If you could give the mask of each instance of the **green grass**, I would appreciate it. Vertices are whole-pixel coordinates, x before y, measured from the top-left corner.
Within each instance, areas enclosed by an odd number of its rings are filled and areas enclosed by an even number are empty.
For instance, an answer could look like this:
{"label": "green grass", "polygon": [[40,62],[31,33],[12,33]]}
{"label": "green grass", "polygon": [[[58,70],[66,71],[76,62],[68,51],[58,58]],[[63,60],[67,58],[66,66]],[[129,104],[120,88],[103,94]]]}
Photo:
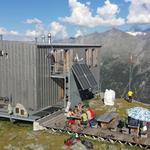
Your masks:
{"label": "green grass", "polygon": [[[32,125],[30,124],[19,123],[13,124],[11,122],[7,121],[0,121],[0,138],[1,136],[0,145],[0,150],[5,150],[3,149],[7,147],[6,146],[12,145],[14,149],[20,148],[20,150],[34,150],[29,146],[33,145],[36,146],[36,144],[38,149],[41,145],[46,149],[43,150],[63,150],[63,149],[67,150],[71,150],[71,148],[64,146],[64,140],[70,137],[68,136],[70,135],[66,134],[54,133],[46,131],[41,131],[35,132],[30,129],[32,129]],[[88,139],[85,140],[89,140],[93,143],[94,147],[94,150],[140,150],[142,149],[135,147],[136,148],[132,148],[126,145],[115,144],[111,144],[107,142],[99,142],[95,140]],[[84,139],[86,138],[81,138]]]}
{"label": "green grass", "polygon": [[150,109],[150,105],[149,104],[145,104],[140,102],[135,101],[131,103],[126,101],[127,100],[121,99],[116,99],[115,102],[114,106],[105,106],[101,99],[97,98],[93,100],[88,100],[89,105],[93,108],[95,109],[96,113],[97,114],[101,114],[107,112],[114,111],[118,113],[121,118],[126,118],[127,116],[127,109],[132,107],[136,107],[138,106],[143,107],[149,109]]}
{"label": "green grass", "polygon": [[[37,148],[41,146],[45,148],[45,150],[59,150],[63,149],[70,150],[70,148],[64,146],[64,140],[70,137],[69,136],[68,134],[54,133],[47,131],[42,131],[34,132],[32,129],[32,124],[22,122],[14,123],[4,120],[0,120],[0,150],[4,150],[10,143],[12,147],[13,145],[13,149],[20,148],[20,150],[24,149],[25,150],[33,150],[30,146],[34,145],[38,147]],[[91,107],[95,109],[97,115],[109,111],[115,111],[119,113],[120,117],[124,117],[123,118],[127,117],[126,109],[132,107],[137,106],[141,106],[150,109],[150,105],[145,104],[138,102],[128,103],[128,102],[121,99],[117,99],[114,106],[105,106],[102,101],[98,98],[97,99],[91,100],[86,101],[86,103],[90,105]],[[92,140],[91,140],[94,145],[94,150],[141,150],[140,148],[136,147],[130,147],[126,145],[115,144],[111,144],[106,142],[100,142]]]}

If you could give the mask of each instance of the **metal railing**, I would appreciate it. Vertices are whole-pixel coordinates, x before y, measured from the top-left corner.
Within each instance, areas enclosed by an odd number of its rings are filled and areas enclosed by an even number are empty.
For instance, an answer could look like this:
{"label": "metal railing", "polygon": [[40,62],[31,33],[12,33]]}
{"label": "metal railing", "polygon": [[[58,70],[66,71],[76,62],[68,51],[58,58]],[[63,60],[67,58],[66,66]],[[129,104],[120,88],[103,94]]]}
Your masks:
{"label": "metal railing", "polygon": [[64,74],[64,64],[61,64],[56,62],[56,63],[52,65],[52,63],[50,67],[52,68],[50,68],[51,70],[51,75],[62,74]]}

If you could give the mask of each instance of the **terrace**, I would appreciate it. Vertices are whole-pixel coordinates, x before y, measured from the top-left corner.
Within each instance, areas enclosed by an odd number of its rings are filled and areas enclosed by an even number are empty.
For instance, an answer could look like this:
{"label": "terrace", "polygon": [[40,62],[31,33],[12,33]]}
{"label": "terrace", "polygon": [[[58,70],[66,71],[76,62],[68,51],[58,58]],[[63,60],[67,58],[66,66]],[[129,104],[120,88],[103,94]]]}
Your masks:
{"label": "terrace", "polygon": [[[40,122],[42,126],[48,129],[52,129],[58,131],[56,130],[63,132],[77,132],[79,135],[84,136],[89,136],[95,139],[101,140],[104,141],[109,141],[113,143],[117,143],[116,142],[124,144],[128,144],[132,146],[137,146],[149,148],[150,146],[150,129],[147,130],[147,136],[141,136],[141,134],[135,134],[131,133],[131,128],[130,124],[127,126],[126,122],[122,127],[118,127],[118,124],[116,124],[116,121],[123,120],[127,117],[126,109],[130,107],[135,106],[141,105],[146,107],[149,108],[150,106],[139,102],[134,102],[129,104],[133,106],[129,106],[128,107],[129,103],[121,99],[117,99],[115,102],[115,106],[104,106],[102,102],[103,101],[96,100],[96,99],[92,101],[89,101],[90,106],[94,108],[96,112],[97,119],[100,123],[98,127],[99,128],[93,128],[89,127],[83,128],[76,128],[76,130],[72,131],[71,129],[67,128],[66,127],[66,118],[64,114],[63,113],[57,114],[59,115],[54,115],[51,117],[45,122]],[[126,133],[123,132],[123,128],[129,128],[130,132]],[[112,125],[114,128],[114,124],[117,129],[116,130],[112,130]],[[101,123],[105,123],[106,126],[101,125]],[[113,110],[117,110],[113,112],[109,112]],[[121,108],[122,106],[122,109],[118,109],[119,107]]]}

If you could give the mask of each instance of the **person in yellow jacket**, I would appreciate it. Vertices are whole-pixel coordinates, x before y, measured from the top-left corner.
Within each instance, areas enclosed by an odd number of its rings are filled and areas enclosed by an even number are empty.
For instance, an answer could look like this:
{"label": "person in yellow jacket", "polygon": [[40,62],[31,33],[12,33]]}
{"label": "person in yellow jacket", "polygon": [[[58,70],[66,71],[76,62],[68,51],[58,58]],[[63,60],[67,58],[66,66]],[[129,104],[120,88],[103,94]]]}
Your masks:
{"label": "person in yellow jacket", "polygon": [[82,124],[84,128],[85,127],[88,125],[88,117],[87,113],[83,110],[82,109],[81,120],[81,126]]}
{"label": "person in yellow jacket", "polygon": [[127,94],[128,96],[129,101],[132,102],[133,97],[133,93],[130,89]]}

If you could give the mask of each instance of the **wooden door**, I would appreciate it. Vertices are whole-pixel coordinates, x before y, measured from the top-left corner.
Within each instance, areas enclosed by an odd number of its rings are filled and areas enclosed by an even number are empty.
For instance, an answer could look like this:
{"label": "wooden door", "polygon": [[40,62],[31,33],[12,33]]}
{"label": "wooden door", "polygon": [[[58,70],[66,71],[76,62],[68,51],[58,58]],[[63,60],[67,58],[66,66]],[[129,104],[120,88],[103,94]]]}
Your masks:
{"label": "wooden door", "polygon": [[59,81],[59,99],[62,99],[63,101],[64,97],[64,79],[59,79],[58,83]]}
{"label": "wooden door", "polygon": [[64,69],[67,73],[68,72],[72,65],[73,61],[73,51],[69,49],[70,50],[65,50],[64,55]]}

